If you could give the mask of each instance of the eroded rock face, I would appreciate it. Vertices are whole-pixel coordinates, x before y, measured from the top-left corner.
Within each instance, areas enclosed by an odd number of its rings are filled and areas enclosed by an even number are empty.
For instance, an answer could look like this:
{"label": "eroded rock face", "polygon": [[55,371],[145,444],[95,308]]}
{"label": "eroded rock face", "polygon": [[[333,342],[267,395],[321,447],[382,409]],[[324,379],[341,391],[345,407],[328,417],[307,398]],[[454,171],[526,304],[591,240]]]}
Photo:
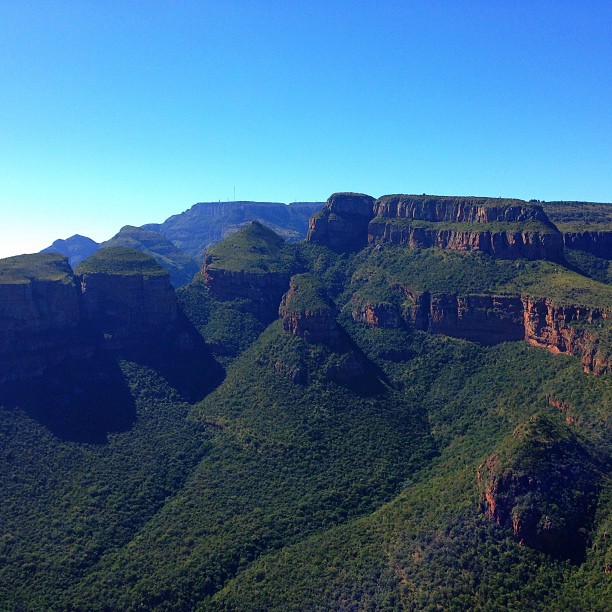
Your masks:
{"label": "eroded rock face", "polygon": [[601,319],[608,319],[610,314],[600,309],[577,306],[557,306],[549,299],[539,299],[523,298],[525,339],[534,346],[545,348],[554,353],[563,353],[581,357],[584,370],[598,374],[603,374],[611,370],[612,356],[606,353],[604,349],[600,347],[597,335],[593,333],[589,326]]}
{"label": "eroded rock face", "polygon": [[170,283],[169,275],[153,276],[94,273],[86,273],[78,278],[81,290],[84,317],[93,326],[104,334],[108,344],[118,347],[139,343],[142,336],[169,330],[177,317],[177,305],[175,293]]}
{"label": "eroded rock face", "polygon": [[352,315],[354,320],[375,327],[397,328],[406,325],[411,328],[468,340],[487,345],[491,345],[506,341],[524,339],[522,303],[519,297],[477,295],[459,296],[455,294],[420,292],[414,292],[405,288],[401,288],[405,296],[403,317],[393,305],[365,303],[353,308]]}
{"label": "eroded rock face", "polygon": [[48,368],[61,362],[72,352],[75,356],[85,356],[91,351],[91,347],[83,338],[79,327],[80,321],[79,301],[77,287],[73,280],[71,271],[67,265],[60,278],[53,280],[41,280],[33,276],[22,282],[3,282],[0,277],[0,383],[16,380],[27,379],[42,374]]}
{"label": "eroded rock face", "polygon": [[368,244],[368,224],[373,216],[374,198],[365,194],[343,193],[336,193],[329,198],[323,210],[310,217],[307,241],[325,245],[338,252],[350,252],[359,250]]}
{"label": "eroded rock face", "polygon": [[244,305],[243,309],[252,314],[265,323],[269,323],[277,317],[280,302],[289,285],[290,273],[281,272],[255,273],[251,272],[209,268],[205,259],[202,274],[206,284],[217,300],[226,301],[240,299],[248,300]]}
{"label": "eroded rock face", "polygon": [[541,207],[519,200],[498,200],[487,198],[422,196],[395,195],[382,197],[377,200],[362,194],[333,194],[323,210],[311,217],[307,240],[326,245],[336,251],[347,252],[359,250],[367,244],[387,243],[418,248],[436,247],[462,251],[482,251],[498,258],[509,259],[521,258],[563,260],[563,236],[550,221]]}
{"label": "eroded rock face", "polygon": [[567,232],[563,234],[564,243],[566,248],[580,250],[588,252],[598,257],[606,259],[612,259],[612,232],[608,231],[582,231],[578,232]]}
{"label": "eroded rock face", "polygon": [[592,521],[598,494],[598,475],[594,462],[567,427],[554,421],[543,415],[536,415],[527,423],[517,428],[512,437],[508,440],[478,468],[476,476],[481,495],[481,508],[488,518],[511,528],[517,541],[563,560],[568,559],[575,563],[583,561],[588,531]]}
{"label": "eroded rock face", "polygon": [[340,332],[336,319],[336,310],[333,304],[325,299],[322,295],[318,294],[312,284],[311,275],[297,275],[292,278],[289,290],[283,297],[279,309],[279,315],[281,319],[283,331],[302,338],[311,343],[322,343],[333,345],[338,339]]}
{"label": "eroded rock face", "polygon": [[520,200],[510,200],[498,205],[491,205],[492,198],[417,196],[391,195],[380,198],[374,203],[374,215],[389,218],[402,218],[435,222],[470,223],[515,222],[538,221],[551,225],[546,215],[540,206],[529,204]]}
{"label": "eroded rock face", "polygon": [[405,226],[377,221],[370,224],[368,237],[369,243],[387,243],[397,245],[405,245],[411,248],[426,248],[435,247],[460,251],[479,251],[501,259],[516,259],[520,258],[532,260],[540,259],[559,260],[563,259],[563,242],[561,234],[556,233],[495,231],[488,230],[480,231],[474,229],[467,231],[448,229],[425,228],[416,226]]}

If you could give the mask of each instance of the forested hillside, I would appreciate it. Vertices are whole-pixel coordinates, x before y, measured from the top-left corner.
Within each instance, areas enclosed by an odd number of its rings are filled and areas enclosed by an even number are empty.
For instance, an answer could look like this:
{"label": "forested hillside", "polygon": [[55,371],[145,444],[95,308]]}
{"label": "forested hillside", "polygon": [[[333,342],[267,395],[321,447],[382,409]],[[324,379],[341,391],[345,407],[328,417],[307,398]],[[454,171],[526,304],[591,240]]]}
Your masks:
{"label": "forested hillside", "polygon": [[[88,351],[36,363],[26,378],[12,377],[0,387],[0,608],[23,610],[607,610],[612,599],[611,360],[612,287],[573,262],[561,233],[540,205],[513,200],[388,196],[377,200],[361,194],[335,194],[311,221],[307,242],[288,242],[257,221],[207,250],[200,274],[169,297],[169,275],[151,258],[124,248],[107,249],[82,263],[73,279],[65,262],[29,259],[0,265],[0,296],[22,296],[0,302],[2,329],[33,339],[55,306],[50,292],[37,295],[36,273],[62,285],[76,305],[73,318],[62,322],[77,338],[89,333]],[[20,365],[7,337],[0,358],[4,369]],[[34,314],[15,323],[16,304]]]}

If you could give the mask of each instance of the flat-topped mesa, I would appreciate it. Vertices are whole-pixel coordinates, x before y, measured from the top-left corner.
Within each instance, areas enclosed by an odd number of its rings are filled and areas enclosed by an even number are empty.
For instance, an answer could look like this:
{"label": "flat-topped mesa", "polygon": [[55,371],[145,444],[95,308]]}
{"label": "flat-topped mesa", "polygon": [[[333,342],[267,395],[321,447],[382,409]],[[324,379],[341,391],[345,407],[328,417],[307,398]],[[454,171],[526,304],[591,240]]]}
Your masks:
{"label": "flat-topped mesa", "polygon": [[302,274],[291,277],[289,290],[283,297],[279,309],[279,315],[282,321],[282,327],[285,332],[302,338],[311,343],[323,343],[332,344],[339,338],[339,328],[336,322],[336,311],[334,305],[323,296],[314,277],[310,274]]}
{"label": "flat-topped mesa", "polygon": [[60,363],[70,354],[76,357],[87,356],[91,350],[81,332],[78,289],[66,257],[53,253],[30,254],[0,260],[0,383],[29,378],[43,374],[48,368]]}
{"label": "flat-topped mesa", "polygon": [[104,334],[108,348],[122,348],[146,343],[154,335],[171,330],[177,318],[177,301],[168,273],[149,255],[123,247],[102,249],[77,266],[76,271],[81,288],[84,317],[95,330]]}
{"label": "flat-topped mesa", "polygon": [[325,245],[336,251],[345,252],[359,250],[368,244],[390,243],[415,248],[435,247],[463,251],[480,251],[501,259],[538,259],[563,260],[563,236],[548,218],[541,206],[516,199],[504,199],[448,196],[388,195],[375,200],[365,194],[338,193],[332,195],[323,209],[311,217],[307,240]]}
{"label": "flat-topped mesa", "polygon": [[293,248],[273,231],[258,222],[254,222],[208,250],[203,262],[202,275],[208,288],[216,299],[223,301],[241,300],[243,309],[251,313],[265,323],[271,323],[278,315],[278,310],[281,299],[288,287],[290,278],[295,266],[295,260]]}
{"label": "flat-topped mesa", "polygon": [[563,260],[563,238],[561,234],[548,218],[541,207],[519,200],[440,196],[389,195],[378,199],[374,205],[374,216],[368,227],[368,240],[369,244],[386,243],[405,245],[414,248],[436,247],[461,251],[480,251],[501,259],[538,259]]}
{"label": "flat-topped mesa", "polygon": [[374,198],[365,194],[347,193],[334,193],[328,200],[323,209],[310,218],[307,241],[325,245],[337,252],[350,252],[359,250],[368,244],[368,225],[374,214]]}

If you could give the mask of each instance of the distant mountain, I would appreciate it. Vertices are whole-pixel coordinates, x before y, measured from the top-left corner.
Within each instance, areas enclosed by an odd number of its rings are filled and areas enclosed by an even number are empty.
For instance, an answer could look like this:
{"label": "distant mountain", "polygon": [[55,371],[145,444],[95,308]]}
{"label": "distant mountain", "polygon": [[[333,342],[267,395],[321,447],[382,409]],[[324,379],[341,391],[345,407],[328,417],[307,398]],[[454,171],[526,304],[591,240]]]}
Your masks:
{"label": "distant mountain", "polygon": [[176,247],[173,243],[158,232],[128,225],[123,227],[113,238],[101,244],[99,248],[105,248],[121,246],[130,248],[150,255],[164,268],[169,272],[172,285],[177,288],[191,282],[199,267],[197,263],[187,255]]}
{"label": "distant mountain", "polygon": [[173,242],[176,246],[198,262],[202,260],[206,248],[237,231],[252,221],[258,221],[276,232],[287,241],[297,241],[306,237],[309,217],[323,206],[323,202],[295,202],[288,205],[282,203],[239,201],[237,202],[209,202],[197,203],[183,213],[172,216],[160,224],[145,224],[142,228],[159,232]]}
{"label": "distant mountain", "polygon": [[51,245],[40,252],[58,253],[67,256],[70,266],[74,268],[75,266],[98,250],[99,244],[87,237],[76,234],[68,238],[55,240]]}

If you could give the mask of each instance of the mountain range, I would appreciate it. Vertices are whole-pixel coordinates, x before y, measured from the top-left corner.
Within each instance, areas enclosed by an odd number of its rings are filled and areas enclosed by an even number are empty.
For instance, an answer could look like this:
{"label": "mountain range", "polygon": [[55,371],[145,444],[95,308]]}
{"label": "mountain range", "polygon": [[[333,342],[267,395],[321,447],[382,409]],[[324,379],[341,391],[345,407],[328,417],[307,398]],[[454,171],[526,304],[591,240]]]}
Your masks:
{"label": "mountain range", "polygon": [[[0,607],[18,610],[607,610],[612,599],[612,494],[611,464],[612,368],[611,205],[398,194],[378,198],[356,193],[336,193],[323,205],[290,205],[274,221],[246,220],[244,208],[198,205],[158,226],[128,227],[76,266],[60,253],[39,253],[0,260],[0,526]],[[217,237],[204,245],[203,230],[189,227],[214,226]],[[307,226],[300,220],[310,206]]]}

